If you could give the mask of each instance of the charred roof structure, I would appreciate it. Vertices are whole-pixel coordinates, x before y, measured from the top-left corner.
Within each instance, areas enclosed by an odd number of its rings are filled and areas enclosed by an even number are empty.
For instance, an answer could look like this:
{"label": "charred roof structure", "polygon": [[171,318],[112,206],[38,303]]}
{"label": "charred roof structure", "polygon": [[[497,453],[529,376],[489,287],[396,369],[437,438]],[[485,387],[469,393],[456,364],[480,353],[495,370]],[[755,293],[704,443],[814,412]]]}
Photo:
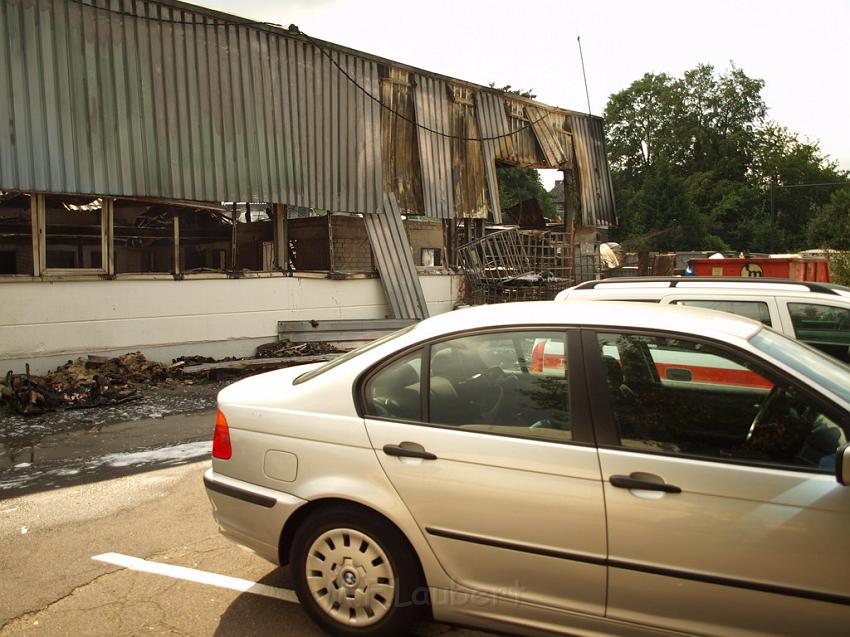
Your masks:
{"label": "charred roof structure", "polygon": [[393,194],[402,213],[444,218],[501,218],[495,174],[497,163],[540,168],[559,168],[574,176],[580,207],[579,226],[611,226],[615,221],[612,191],[604,153],[601,120],[315,39],[291,27],[286,30],[171,0],[6,0],[0,4],[0,68],[8,70],[0,75],[0,189],[201,201],[257,201],[369,214],[383,210],[385,195]]}

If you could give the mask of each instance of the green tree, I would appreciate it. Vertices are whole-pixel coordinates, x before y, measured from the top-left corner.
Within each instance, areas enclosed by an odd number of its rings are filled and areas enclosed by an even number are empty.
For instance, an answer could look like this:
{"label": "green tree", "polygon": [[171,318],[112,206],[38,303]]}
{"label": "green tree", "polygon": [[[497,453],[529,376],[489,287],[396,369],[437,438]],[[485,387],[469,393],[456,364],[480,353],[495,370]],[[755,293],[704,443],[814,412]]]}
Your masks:
{"label": "green tree", "polygon": [[544,188],[538,171],[530,168],[516,167],[498,167],[497,175],[501,205],[503,209],[508,209],[525,200],[535,199],[544,215],[547,219],[554,220],[557,214],[548,192]]}
{"label": "green tree", "polygon": [[[750,251],[787,250],[804,246],[808,222],[827,202],[829,194],[811,189],[784,187],[845,178],[835,164],[821,154],[818,144],[800,140],[797,135],[766,119],[767,107],[761,94],[765,82],[749,77],[735,66],[720,74],[710,65],[700,65],[677,78],[664,74],[647,74],[622,91],[611,96],[604,113],[609,157],[621,225],[614,234],[615,238],[655,248],[677,249],[730,247]],[[670,220],[691,225],[688,229],[672,230]],[[664,183],[669,190],[657,188]]]}
{"label": "green tree", "polygon": [[810,219],[806,229],[806,236],[809,246],[846,251],[850,251],[850,186],[832,192],[828,202]]}

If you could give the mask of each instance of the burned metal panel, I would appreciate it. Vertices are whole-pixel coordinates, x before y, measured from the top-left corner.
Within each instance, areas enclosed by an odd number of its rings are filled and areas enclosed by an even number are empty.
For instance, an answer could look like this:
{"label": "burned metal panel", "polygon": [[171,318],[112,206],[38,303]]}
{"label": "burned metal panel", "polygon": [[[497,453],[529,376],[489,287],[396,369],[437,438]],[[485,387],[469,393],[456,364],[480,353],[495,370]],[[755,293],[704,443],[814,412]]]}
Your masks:
{"label": "burned metal panel", "polygon": [[569,120],[574,145],[576,173],[578,177],[581,208],[582,226],[608,227],[616,225],[616,214],[613,187],[607,163],[602,122],[600,118],[588,116],[572,115]]}
{"label": "burned metal panel", "polygon": [[[0,4],[0,188],[161,199],[271,201],[297,206],[372,214],[382,206],[384,188],[396,193],[403,211],[445,218],[460,216],[480,217],[486,182],[495,219],[499,214],[495,162],[532,167],[570,167],[572,147],[585,149],[585,164],[599,182],[595,192],[582,192],[589,217],[610,225],[615,215],[592,207],[589,200],[609,197],[608,210],[613,211],[609,177],[602,153],[572,139],[563,119],[583,117],[514,96],[414,69],[404,65],[235,17],[167,0],[3,0]],[[379,68],[407,76],[407,86],[381,84]],[[429,129],[416,128],[377,103],[383,97],[394,109]],[[451,99],[447,85],[473,96],[473,105]],[[450,134],[486,141],[451,140]],[[540,123],[531,115],[547,113]],[[595,131],[586,139],[602,141]]]}
{"label": "burned metal panel", "polygon": [[496,157],[505,157],[513,152],[512,139],[508,134],[508,125],[502,97],[489,92],[479,91],[476,96],[478,124],[482,139],[481,146],[484,157],[485,179],[486,177],[489,204],[494,222],[498,224],[502,223],[502,215],[496,168]]}
{"label": "burned metal panel", "polygon": [[454,187],[455,215],[459,218],[469,218],[486,219],[488,213],[486,194],[484,157],[482,147],[476,115],[473,88],[450,84],[451,98],[449,105],[450,131],[452,135],[451,142],[451,179]]}
{"label": "burned metal panel", "polygon": [[544,168],[549,167],[531,126],[529,116],[525,111],[526,103],[521,101],[508,98],[505,101],[505,108],[507,113],[508,127],[514,141],[515,156],[512,163],[519,166]]}
{"label": "burned metal panel", "polygon": [[262,29],[200,9],[134,0],[3,0],[0,11],[0,188],[9,189],[216,201],[272,201],[351,212],[372,212],[381,206],[383,190],[380,107],[370,96],[381,95],[376,61],[322,48],[300,36]]}
{"label": "burned metal panel", "polygon": [[[9,50],[12,43],[12,29],[9,24],[10,20],[14,21],[17,13],[10,3],[0,2],[0,140],[7,140],[13,137],[15,128],[14,115],[14,94],[12,90],[13,82],[11,75],[13,68],[11,63]],[[16,163],[21,159],[15,156],[24,149],[15,152],[11,144],[5,143],[0,143],[0,184],[12,184],[20,182]],[[18,74],[20,74],[20,67],[17,68]]]}
{"label": "burned metal panel", "polygon": [[548,123],[556,138],[564,155],[564,162],[560,168],[567,170],[572,170],[575,162],[572,135],[569,126],[569,117],[566,113],[559,111],[550,111],[548,115]]}
{"label": "burned metal panel", "polygon": [[444,81],[416,74],[415,79],[416,87],[414,93],[420,163],[422,172],[424,215],[446,219],[455,217],[455,207],[451,169],[451,144],[447,136],[450,132],[448,109],[447,85]]}
{"label": "burned metal panel", "polygon": [[546,163],[552,166],[563,167],[566,163],[566,155],[561,145],[561,141],[558,135],[552,127],[549,113],[544,109],[526,105],[526,112],[532,130],[543,153]]}
{"label": "burned metal panel", "polygon": [[389,66],[385,71],[384,76],[381,81],[381,97],[386,109],[382,109],[382,147],[384,186],[385,192],[395,194],[402,214],[422,214],[424,207],[418,141],[418,130],[414,124],[415,118],[413,87],[410,83],[409,72]]}
{"label": "burned metal panel", "polygon": [[493,158],[510,163],[517,163],[514,139],[510,132],[505,106],[504,94],[485,91],[479,91],[477,97],[479,125],[482,137],[484,138],[485,153],[493,153]]}
{"label": "burned metal panel", "polygon": [[429,314],[425,298],[412,257],[409,241],[405,232],[397,201],[391,192],[384,197],[384,206],[374,214],[364,216],[368,235],[387,300],[394,318],[399,319],[420,319],[427,318]]}

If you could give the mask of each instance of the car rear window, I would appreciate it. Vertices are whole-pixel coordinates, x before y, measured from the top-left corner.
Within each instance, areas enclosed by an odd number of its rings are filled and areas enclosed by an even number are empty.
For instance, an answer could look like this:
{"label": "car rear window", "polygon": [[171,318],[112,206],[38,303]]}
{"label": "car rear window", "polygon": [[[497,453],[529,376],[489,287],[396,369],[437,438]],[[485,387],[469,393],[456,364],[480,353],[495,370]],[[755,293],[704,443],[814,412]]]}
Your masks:
{"label": "car rear window", "polygon": [[712,299],[683,299],[675,301],[676,304],[707,309],[711,309],[721,311],[738,315],[758,321],[768,326],[772,326],[769,309],[767,303],[756,301],[724,300]]}
{"label": "car rear window", "polygon": [[397,331],[377,339],[367,344],[346,353],[324,364],[297,377],[292,384],[299,384],[311,380],[340,365],[349,361],[358,356],[395,339],[409,332],[414,328],[416,324],[412,324]]}

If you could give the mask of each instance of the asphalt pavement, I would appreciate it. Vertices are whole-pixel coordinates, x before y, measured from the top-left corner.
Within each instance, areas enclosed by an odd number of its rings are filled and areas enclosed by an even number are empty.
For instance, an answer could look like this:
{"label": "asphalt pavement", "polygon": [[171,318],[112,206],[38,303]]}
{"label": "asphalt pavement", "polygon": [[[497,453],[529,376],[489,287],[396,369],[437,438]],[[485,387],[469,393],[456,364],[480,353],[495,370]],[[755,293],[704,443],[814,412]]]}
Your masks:
{"label": "asphalt pavement", "polygon": [[[27,635],[66,637],[70,635],[114,636],[133,635],[243,636],[322,635],[293,599],[287,572],[224,539],[217,531],[202,484],[202,472],[210,465],[207,460],[188,464],[9,497],[0,502],[0,636]],[[431,623],[416,626],[415,636],[474,637],[485,633]]]}
{"label": "asphalt pavement", "polygon": [[215,409],[206,410],[65,430],[43,435],[26,456],[16,455],[15,459],[0,468],[0,500],[29,493],[98,481],[169,466],[175,466],[209,457],[215,418]]}

